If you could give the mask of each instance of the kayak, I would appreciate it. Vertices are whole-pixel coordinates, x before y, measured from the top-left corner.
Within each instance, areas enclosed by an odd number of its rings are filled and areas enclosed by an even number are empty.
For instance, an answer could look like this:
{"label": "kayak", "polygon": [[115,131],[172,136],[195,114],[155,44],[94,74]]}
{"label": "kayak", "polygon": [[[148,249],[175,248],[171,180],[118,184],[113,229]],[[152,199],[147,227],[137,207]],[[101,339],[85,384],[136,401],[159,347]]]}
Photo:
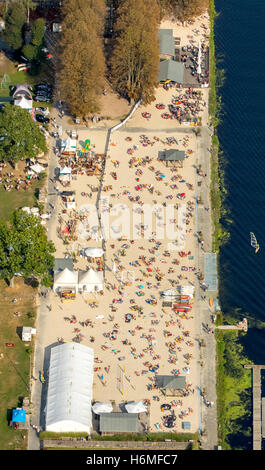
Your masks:
{"label": "kayak", "polygon": [[213,307],[213,299],[211,298],[210,297],[209,302],[210,307]]}

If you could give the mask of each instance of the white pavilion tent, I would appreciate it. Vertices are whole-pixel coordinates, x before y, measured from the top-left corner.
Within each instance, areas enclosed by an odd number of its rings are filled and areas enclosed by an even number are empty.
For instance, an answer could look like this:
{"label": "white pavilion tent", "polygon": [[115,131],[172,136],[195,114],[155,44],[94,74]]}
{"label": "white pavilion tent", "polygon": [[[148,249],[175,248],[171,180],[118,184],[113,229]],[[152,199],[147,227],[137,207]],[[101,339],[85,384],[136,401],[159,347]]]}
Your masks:
{"label": "white pavilion tent", "polygon": [[110,403],[104,402],[96,402],[92,407],[92,409],[95,414],[106,413],[111,413],[113,409],[112,405]]}
{"label": "white pavilion tent", "polygon": [[104,252],[102,248],[92,247],[90,248],[86,248],[84,252],[87,257],[96,258],[100,257],[102,256]]}
{"label": "white pavilion tent", "polygon": [[71,342],[62,344],[51,349],[51,354],[49,372],[49,378],[46,411],[46,430],[54,432],[85,432],[89,433],[92,425],[92,417],[91,408],[93,377],[94,355],[93,349],[78,343]]}
{"label": "white pavilion tent", "polygon": [[72,139],[69,137],[66,139],[62,139],[61,142],[62,153],[67,155],[67,154],[71,155],[76,153],[77,142],[76,139]]}
{"label": "white pavilion tent", "polygon": [[31,110],[33,106],[33,102],[32,99],[28,99],[24,96],[19,95],[14,101],[14,105],[15,105],[23,109],[30,110]]}
{"label": "white pavilion tent", "polygon": [[65,167],[60,169],[60,173],[59,177],[60,181],[65,182],[70,182],[71,180],[71,175],[72,171],[70,167],[65,166]]}
{"label": "white pavilion tent", "polygon": [[61,291],[65,289],[71,289],[75,291],[76,292],[78,288],[78,271],[72,271],[67,268],[66,268],[61,271],[59,271],[55,272],[54,277],[54,281],[53,290],[56,291]]}
{"label": "white pavilion tent", "polygon": [[35,164],[31,166],[30,165],[30,169],[34,171],[34,172],[38,174],[46,170],[45,169],[42,165],[41,165],[38,163]]}
{"label": "white pavilion tent", "polygon": [[78,285],[79,291],[84,292],[96,292],[103,291],[103,272],[101,271],[95,271],[91,268],[87,271],[79,271]]}
{"label": "white pavilion tent", "polygon": [[126,404],[125,407],[125,408],[128,413],[139,413],[146,412],[147,410],[145,406],[142,401],[138,401],[140,402],[131,402]]}

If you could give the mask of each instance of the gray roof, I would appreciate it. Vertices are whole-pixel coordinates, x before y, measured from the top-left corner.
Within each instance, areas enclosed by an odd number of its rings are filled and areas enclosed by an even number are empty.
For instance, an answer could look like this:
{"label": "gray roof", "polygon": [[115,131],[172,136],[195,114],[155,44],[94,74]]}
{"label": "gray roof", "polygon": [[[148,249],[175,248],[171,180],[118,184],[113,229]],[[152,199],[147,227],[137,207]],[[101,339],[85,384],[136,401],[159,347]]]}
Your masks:
{"label": "gray roof", "polygon": [[204,253],[204,271],[205,275],[204,277],[204,281],[207,286],[209,291],[213,291],[217,290],[218,286],[217,265],[217,258],[216,253]]}
{"label": "gray roof", "polygon": [[173,56],[175,55],[175,47],[173,34],[173,30],[171,29],[160,29],[158,33],[158,36],[160,44],[160,54],[165,54]]}
{"label": "gray roof", "polygon": [[56,258],[54,264],[54,271],[61,271],[65,269],[66,268],[72,271],[74,267],[73,260],[73,258]]}
{"label": "gray roof", "polygon": [[130,413],[114,412],[112,413],[100,413],[100,432],[113,432],[111,433],[120,432],[138,432],[138,413]]}
{"label": "gray roof", "polygon": [[185,157],[185,151],[181,151],[176,149],[172,149],[164,151],[160,151],[159,150],[158,155],[159,160],[166,161],[183,161]]}
{"label": "gray roof", "polygon": [[184,64],[173,60],[162,60],[160,63],[160,68],[158,76],[158,80],[159,82],[163,81],[170,80],[177,83],[183,84],[184,76]]}
{"label": "gray roof", "polygon": [[157,384],[160,388],[169,389],[185,389],[186,385],[186,377],[184,376],[180,376],[162,375],[158,375],[157,378]]}

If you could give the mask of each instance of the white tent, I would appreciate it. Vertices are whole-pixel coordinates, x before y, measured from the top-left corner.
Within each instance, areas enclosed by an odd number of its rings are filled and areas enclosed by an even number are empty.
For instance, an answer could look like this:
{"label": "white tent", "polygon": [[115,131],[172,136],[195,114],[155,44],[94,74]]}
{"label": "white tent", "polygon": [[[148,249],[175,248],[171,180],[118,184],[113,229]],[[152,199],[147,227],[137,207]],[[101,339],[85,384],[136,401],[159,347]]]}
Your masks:
{"label": "white tent", "polygon": [[125,405],[125,408],[128,413],[137,413],[146,412],[147,410],[142,401],[138,401],[140,402],[131,402]]}
{"label": "white tent", "polygon": [[33,105],[33,103],[31,99],[28,99],[24,97],[26,96],[20,96],[14,100],[14,105],[18,106],[23,109],[31,110]]}
{"label": "white tent", "polygon": [[38,163],[36,164],[31,166],[30,169],[34,171],[34,172],[39,174],[40,173],[46,170],[45,169],[45,168],[39,164]]}
{"label": "white tent", "polygon": [[79,272],[78,285],[79,291],[88,292],[96,292],[103,291],[103,272],[101,271],[95,271],[91,268],[87,271],[81,271]]}
{"label": "white tent", "polygon": [[167,297],[175,297],[177,295],[175,291],[173,289],[169,289],[167,290],[162,292],[162,296]]}
{"label": "white tent", "polygon": [[66,343],[52,348],[51,352],[46,412],[46,430],[54,432],[85,432],[90,433],[92,422],[91,404],[92,396],[94,353],[93,349],[77,343]]}
{"label": "white tent", "polygon": [[72,139],[69,137],[66,139],[62,139],[61,141],[62,153],[65,154],[75,154],[76,150],[77,143],[76,139]]}
{"label": "white tent", "polygon": [[94,248],[90,247],[92,248],[86,248],[84,252],[87,257],[97,258],[102,256],[104,252],[103,249],[99,248]]}
{"label": "white tent", "polygon": [[53,290],[56,291],[66,289],[73,289],[77,292],[78,284],[78,271],[71,271],[67,268],[63,269],[65,270],[55,272],[54,277],[54,283]]}
{"label": "white tent", "polygon": [[36,334],[36,329],[31,327],[25,327],[25,325],[22,329],[22,341],[31,341],[31,336]]}
{"label": "white tent", "polygon": [[96,414],[104,413],[108,413],[112,412],[113,408],[111,404],[110,403],[102,402],[96,402],[92,407],[93,412]]}

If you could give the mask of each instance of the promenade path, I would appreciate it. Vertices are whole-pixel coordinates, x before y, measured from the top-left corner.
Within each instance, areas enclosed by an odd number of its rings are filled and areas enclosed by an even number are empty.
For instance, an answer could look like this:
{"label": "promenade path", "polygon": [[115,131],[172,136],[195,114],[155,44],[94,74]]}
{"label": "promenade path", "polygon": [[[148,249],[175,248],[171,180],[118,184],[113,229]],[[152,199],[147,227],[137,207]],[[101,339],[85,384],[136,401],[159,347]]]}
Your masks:
{"label": "promenade path", "polygon": [[178,442],[174,441],[168,442],[163,441],[163,442],[136,441],[99,441],[95,440],[83,441],[57,440],[47,439],[43,442],[43,448],[64,448],[68,447],[70,448],[89,449],[93,450],[100,449],[104,449],[132,450],[185,450],[189,447],[191,443],[187,442]]}
{"label": "promenade path", "polygon": [[[202,366],[198,365],[200,368],[200,383],[198,387],[198,392],[201,410],[201,430],[203,433],[201,441],[203,450],[214,450],[218,443],[217,432],[216,390],[216,343],[214,335],[207,333],[202,324],[211,324],[211,313],[208,300],[209,295],[201,291],[198,280],[197,282],[196,289],[196,303],[197,329],[198,339],[203,339],[206,346],[200,348],[199,355]],[[212,225],[210,206],[210,158],[211,138],[212,130],[205,126],[201,128],[201,136],[197,138],[197,167],[200,163],[203,174],[206,174],[200,187],[196,186],[196,197],[201,196],[202,204],[197,205],[196,224],[194,232],[201,231],[203,235],[204,243],[204,251],[198,242],[196,249],[197,270],[204,274],[204,252],[211,252],[212,246]],[[207,400],[215,404],[211,407],[206,407],[201,395],[203,387],[207,395]],[[206,300],[202,299],[202,294],[206,296]]]}

